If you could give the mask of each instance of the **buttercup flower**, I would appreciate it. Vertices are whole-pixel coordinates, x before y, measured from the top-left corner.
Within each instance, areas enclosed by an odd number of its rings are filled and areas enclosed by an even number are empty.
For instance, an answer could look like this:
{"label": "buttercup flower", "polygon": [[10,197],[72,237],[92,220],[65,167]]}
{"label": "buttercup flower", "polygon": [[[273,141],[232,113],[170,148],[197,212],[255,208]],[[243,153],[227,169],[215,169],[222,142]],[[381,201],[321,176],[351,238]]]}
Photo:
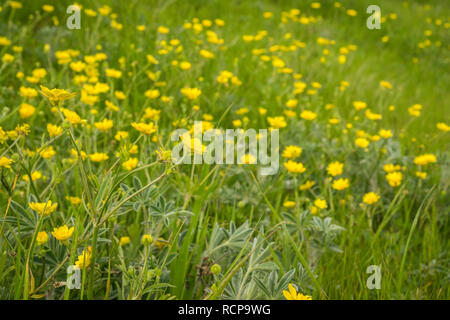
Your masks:
{"label": "buttercup flower", "polygon": [[55,227],[52,233],[52,234],[59,242],[63,244],[67,244],[69,239],[74,231],[74,227],[72,227],[69,229],[67,225],[63,225],[63,226],[56,228]]}
{"label": "buttercup flower", "polygon": [[36,212],[40,215],[48,216],[49,215],[57,209],[58,204],[56,203],[53,204],[51,200],[49,200],[45,203],[31,202],[29,204],[30,208]]}
{"label": "buttercup flower", "polygon": [[283,294],[286,299],[289,300],[312,300],[312,297],[307,295],[303,295],[303,294],[299,292],[297,294],[297,291],[292,284],[289,284],[288,287],[289,291],[285,290],[283,290]]}

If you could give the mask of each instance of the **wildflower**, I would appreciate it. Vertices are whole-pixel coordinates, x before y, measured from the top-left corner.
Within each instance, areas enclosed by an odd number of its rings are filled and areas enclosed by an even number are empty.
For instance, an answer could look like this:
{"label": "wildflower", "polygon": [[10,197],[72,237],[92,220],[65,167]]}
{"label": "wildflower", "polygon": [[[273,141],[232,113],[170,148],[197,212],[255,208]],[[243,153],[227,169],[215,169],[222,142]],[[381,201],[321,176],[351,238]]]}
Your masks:
{"label": "wildflower", "polygon": [[283,206],[286,208],[290,208],[295,206],[296,202],[295,201],[291,201],[287,200],[285,202],[284,200]]}
{"label": "wildflower", "polygon": [[302,148],[301,148],[297,146],[289,145],[283,150],[282,157],[287,158],[295,158],[300,156],[302,152]]}
{"label": "wildflower", "polygon": [[354,108],[357,110],[365,109],[367,106],[368,105],[364,102],[360,101],[354,101],[353,104]]}
{"label": "wildflower", "polygon": [[306,169],[301,162],[297,162],[290,160],[286,162],[285,161],[284,165],[288,172],[293,173],[302,173],[306,171]]}
{"label": "wildflower", "polygon": [[390,82],[386,81],[380,81],[380,86],[383,88],[388,89],[392,89],[392,84]]}
{"label": "wildflower", "polygon": [[341,163],[337,161],[330,163],[327,168],[327,170],[328,174],[334,177],[338,175],[342,174],[343,170],[343,163]]}
{"label": "wildflower", "polygon": [[188,87],[181,89],[181,93],[190,100],[194,100],[198,98],[201,94],[202,92],[200,89],[196,88],[186,88]]}
{"label": "wildflower", "polygon": [[278,129],[286,127],[287,125],[285,118],[283,116],[280,116],[276,117],[268,117],[267,120],[272,128],[274,129]]}
{"label": "wildflower", "polygon": [[81,203],[82,201],[82,199],[78,197],[66,196],[65,198],[73,205],[77,205]]}
{"label": "wildflower", "polygon": [[320,209],[325,209],[327,208],[327,204],[326,200],[325,200],[318,198],[314,201],[314,206]]}
{"label": "wildflower", "polygon": [[307,110],[305,110],[301,112],[300,117],[306,120],[313,120],[317,117],[317,113]]}
{"label": "wildflower", "polygon": [[27,99],[31,99],[37,96],[37,94],[38,94],[36,90],[32,88],[29,88],[21,86],[19,90],[22,97],[26,98]]}
{"label": "wildflower", "polygon": [[[38,180],[42,177],[42,173],[38,171],[33,171],[31,174],[31,180],[34,181]],[[28,182],[29,181],[29,177],[28,175],[24,175],[23,178],[23,180]]]}
{"label": "wildflower", "polygon": [[419,178],[422,179],[426,179],[427,175],[427,173],[425,172],[416,171],[415,175]]}
{"label": "wildflower", "polygon": [[129,136],[129,133],[125,131],[118,131],[115,136],[114,138],[118,141],[125,139]]}
{"label": "wildflower", "polygon": [[392,137],[392,133],[391,130],[380,129],[379,134],[382,138],[387,139],[391,137]]}
{"label": "wildflower", "polygon": [[398,171],[393,171],[395,172],[391,172],[386,175],[386,179],[388,182],[390,186],[395,187],[400,185],[403,177],[402,173]]}
{"label": "wildflower", "polygon": [[286,104],[287,107],[292,108],[296,107],[298,103],[298,100],[296,99],[291,99],[287,101]]}
{"label": "wildflower", "polygon": [[449,126],[446,124],[442,122],[438,123],[437,123],[436,127],[441,131],[446,132],[450,131],[450,126]]}
{"label": "wildflower", "polygon": [[256,164],[256,159],[253,155],[249,154],[246,154],[242,156],[241,161],[242,163],[247,164]]}
{"label": "wildflower", "polygon": [[[301,292],[297,293],[297,291],[292,284],[289,284],[288,287],[289,291],[285,290],[283,290],[283,294],[286,299],[289,300],[312,300],[312,298],[311,296],[303,295]],[[320,8],[320,3],[318,3],[319,5]]]}
{"label": "wildflower", "polygon": [[11,168],[10,164],[14,161],[4,156],[0,158],[0,167],[2,167],[10,169]]}
{"label": "wildflower", "polygon": [[55,203],[53,204],[51,200],[49,200],[45,203],[31,202],[29,204],[30,208],[36,212],[40,215],[48,216],[49,215],[55,211],[58,205],[59,204]]}
{"label": "wildflower", "polygon": [[138,159],[136,158],[131,158],[129,159],[123,163],[122,162],[122,166],[125,170],[130,171],[137,167],[138,161]]}
{"label": "wildflower", "polygon": [[38,245],[42,245],[46,243],[47,243],[49,238],[47,232],[43,231],[39,232],[38,233],[36,239]]}
{"label": "wildflower", "polygon": [[130,237],[126,236],[122,236],[119,241],[119,245],[122,246],[130,243],[131,241]]}
{"label": "wildflower", "polygon": [[149,234],[144,234],[141,239],[141,243],[144,245],[148,245],[152,243],[153,241],[152,236]]}
{"label": "wildflower", "polygon": [[435,155],[431,154],[425,154],[415,157],[414,162],[417,165],[427,165],[430,163],[436,163],[437,160]]}
{"label": "wildflower", "polygon": [[41,93],[50,100],[51,104],[53,105],[57,105],[61,103],[66,100],[73,98],[76,94],[75,93],[71,93],[63,89],[51,89],[51,90],[46,87],[41,85],[40,87],[41,89]]}
{"label": "wildflower", "polygon": [[401,169],[399,165],[389,164],[385,164],[383,168],[386,173],[389,173],[395,171],[399,171]]}
{"label": "wildflower", "polygon": [[137,123],[133,122],[131,125],[137,130],[142,133],[149,135],[157,131],[157,126],[152,123],[147,124],[145,123]]}
{"label": "wildflower", "polygon": [[76,266],[81,269],[87,267],[89,267],[91,261],[92,253],[92,248],[89,246],[87,249],[82,251],[82,254],[77,257],[77,261],[75,263]]}
{"label": "wildflower", "polygon": [[74,231],[74,227],[72,227],[69,229],[67,225],[63,225],[63,226],[56,228],[55,227],[52,233],[52,234],[60,243],[68,245],[67,244],[69,239]]}
{"label": "wildflower", "polygon": [[111,78],[115,78],[117,79],[122,77],[122,72],[118,70],[110,68],[109,68],[105,70],[105,72],[106,76]]}
{"label": "wildflower", "polygon": [[303,185],[302,183],[299,187],[299,189],[302,191],[309,190],[313,185],[314,187],[315,182],[313,181],[307,180],[309,181],[306,181]]}
{"label": "wildflower", "polygon": [[370,205],[376,203],[380,198],[381,197],[377,194],[373,192],[368,192],[370,193],[366,193],[363,197],[363,202]]}
{"label": "wildflower", "polygon": [[408,111],[411,116],[418,117],[420,116],[422,108],[422,105],[418,104],[416,104],[408,108]]}
{"label": "wildflower", "polygon": [[89,155],[89,159],[93,162],[101,162],[109,159],[109,157],[106,153],[102,153],[96,152],[94,153]]}
{"label": "wildflower", "polygon": [[341,179],[334,180],[332,186],[333,189],[340,191],[345,189],[349,187],[349,180],[346,178],[339,178]]}
{"label": "wildflower", "polygon": [[54,150],[53,146],[49,146],[39,150],[38,151],[42,158],[46,159],[50,159],[54,156],[56,155],[56,151]]}
{"label": "wildflower", "polygon": [[104,132],[107,131],[112,128],[113,124],[113,120],[107,119],[106,118],[100,122],[95,122],[94,125],[97,129]]}
{"label": "wildflower", "polygon": [[160,91],[157,89],[149,89],[151,90],[147,90],[144,94],[147,98],[152,99],[158,98],[160,94]]}
{"label": "wildflower", "polygon": [[63,130],[61,126],[51,124],[47,124],[47,130],[49,134],[50,137],[54,137],[62,134],[63,132]]}
{"label": "wildflower", "polygon": [[65,119],[73,125],[83,124],[86,123],[86,120],[82,119],[81,118],[76,112],[63,108],[62,111],[62,112],[64,115]]}
{"label": "wildflower", "polygon": [[356,146],[362,148],[366,148],[369,144],[370,143],[367,139],[363,138],[357,138],[355,141]]}

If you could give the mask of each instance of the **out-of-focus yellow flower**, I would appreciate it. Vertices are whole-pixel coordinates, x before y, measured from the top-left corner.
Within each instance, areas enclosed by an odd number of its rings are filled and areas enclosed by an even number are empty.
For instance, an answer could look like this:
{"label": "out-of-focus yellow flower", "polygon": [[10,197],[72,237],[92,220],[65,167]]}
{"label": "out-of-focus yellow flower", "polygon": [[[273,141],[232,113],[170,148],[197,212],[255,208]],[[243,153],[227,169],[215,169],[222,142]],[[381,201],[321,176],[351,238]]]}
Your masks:
{"label": "out-of-focus yellow flower", "polygon": [[306,169],[302,163],[301,162],[297,162],[290,160],[284,163],[284,167],[291,173],[302,173],[306,171]]}
{"label": "out-of-focus yellow flower", "polygon": [[51,200],[48,200],[47,203],[30,202],[29,204],[30,208],[36,212],[40,215],[48,216],[49,215],[55,211],[58,205],[59,204],[55,203],[53,204]]}
{"label": "out-of-focus yellow flower", "polygon": [[49,237],[47,233],[48,232],[42,231],[40,232],[38,232],[36,239],[38,245],[43,245],[48,242]]}
{"label": "out-of-focus yellow flower", "polygon": [[126,236],[122,236],[119,241],[119,245],[122,246],[130,243],[131,241],[130,237]]}
{"label": "out-of-focus yellow flower", "polygon": [[297,146],[289,145],[284,149],[282,153],[282,157],[291,159],[294,158],[299,157],[302,153],[302,148]]}
{"label": "out-of-focus yellow flower", "polygon": [[196,88],[190,88],[186,87],[181,89],[181,93],[190,100],[194,100],[198,98],[201,94],[202,92],[200,89]]}
{"label": "out-of-focus yellow flower", "polygon": [[393,171],[395,172],[391,172],[386,175],[386,179],[388,182],[390,186],[395,187],[400,185],[403,177],[402,173],[398,171]]}
{"label": "out-of-focus yellow flower", "polygon": [[268,117],[267,120],[268,121],[270,126],[274,129],[278,129],[286,127],[287,125],[285,118],[283,116],[279,116],[277,117]]}
{"label": "out-of-focus yellow flower", "polygon": [[144,245],[148,245],[152,243],[153,241],[152,236],[149,234],[144,234],[141,239],[141,243]]}
{"label": "out-of-focus yellow flower", "polygon": [[138,159],[136,158],[131,158],[126,161],[122,163],[122,166],[125,170],[130,171],[137,167],[138,162]]}
{"label": "out-of-focus yellow flower", "polygon": [[349,180],[346,178],[339,178],[341,179],[334,180],[332,186],[333,189],[340,191],[345,189],[349,187]]}
{"label": "out-of-focus yellow flower", "polygon": [[149,135],[157,131],[157,126],[153,123],[152,122],[148,124],[144,123],[137,123],[133,122],[131,125],[137,130],[142,133]]}
{"label": "out-of-focus yellow flower", "polygon": [[107,119],[106,118],[99,122],[95,122],[94,125],[97,129],[104,132],[107,131],[112,128],[113,124],[113,120]]}
{"label": "out-of-focus yellow flower", "polygon": [[314,206],[318,208],[319,209],[325,209],[327,208],[327,204],[326,200],[318,198],[314,200]]}
{"label": "out-of-focus yellow flower", "polygon": [[101,162],[109,159],[109,157],[106,153],[102,153],[96,152],[94,153],[89,155],[89,159],[93,162]]}
{"label": "out-of-focus yellow flower", "polygon": [[328,174],[334,177],[338,175],[342,174],[344,164],[337,161],[331,163],[327,166],[327,170]]}
{"label": "out-of-focus yellow flower", "polygon": [[356,146],[361,148],[365,148],[369,145],[370,141],[365,138],[357,138],[355,141]]}
{"label": "out-of-focus yellow flower", "polygon": [[436,163],[437,160],[435,155],[431,154],[425,154],[415,157],[414,162],[417,165],[427,165],[431,163]]}
{"label": "out-of-focus yellow flower", "polygon": [[13,162],[13,160],[8,158],[4,156],[3,155],[0,159],[0,167],[8,168],[8,169],[12,167],[10,166]]}
{"label": "out-of-focus yellow flower", "polygon": [[363,197],[363,202],[370,205],[376,203],[380,198],[381,197],[377,194],[373,192],[367,192]]}

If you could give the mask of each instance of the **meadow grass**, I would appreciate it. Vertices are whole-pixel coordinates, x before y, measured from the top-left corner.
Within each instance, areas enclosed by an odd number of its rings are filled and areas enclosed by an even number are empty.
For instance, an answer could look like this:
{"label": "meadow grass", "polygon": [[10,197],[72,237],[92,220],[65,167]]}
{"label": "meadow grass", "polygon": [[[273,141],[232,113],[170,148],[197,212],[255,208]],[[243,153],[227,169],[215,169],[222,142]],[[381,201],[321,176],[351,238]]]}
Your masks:
{"label": "meadow grass", "polygon": [[[0,299],[256,299],[449,299],[449,139],[449,5],[444,1],[377,1],[381,11],[381,29],[368,30],[366,9],[373,1],[253,1],[221,0],[77,1],[81,9],[80,30],[66,27],[68,1],[1,1],[0,7]],[[192,129],[195,120],[213,128],[280,129],[280,169],[275,175],[261,176],[258,165],[175,164],[170,160],[171,134],[176,128]],[[380,266],[381,289],[367,288],[368,266]],[[75,265],[80,272],[80,289],[69,289],[67,267]],[[294,297],[286,292],[291,283],[300,294]],[[184,92],[182,88],[196,88],[202,92]],[[295,172],[300,163],[307,169]]]}

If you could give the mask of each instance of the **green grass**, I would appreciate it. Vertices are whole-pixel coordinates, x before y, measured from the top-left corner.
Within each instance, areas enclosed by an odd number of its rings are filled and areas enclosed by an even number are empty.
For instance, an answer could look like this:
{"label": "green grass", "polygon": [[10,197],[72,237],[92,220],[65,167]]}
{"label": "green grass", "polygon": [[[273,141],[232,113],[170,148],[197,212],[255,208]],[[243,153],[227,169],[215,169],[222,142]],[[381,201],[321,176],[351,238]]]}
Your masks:
{"label": "green grass", "polygon": [[[449,5],[442,1],[378,1],[384,21],[379,31],[366,28],[366,8],[372,1],[340,1],[342,7],[336,8],[333,1],[321,1],[320,9],[311,8],[312,1],[243,1],[231,0],[197,1],[79,1],[83,6],[80,30],[68,30],[65,25],[67,1],[35,1],[15,11],[3,0],[0,13],[0,39],[5,36],[12,44],[0,46],[0,58],[11,53],[15,61],[0,61],[0,156],[13,160],[9,167],[0,165],[0,299],[282,299],[289,282],[314,299],[448,299],[450,295],[449,276],[449,133],[438,129],[437,123],[450,124],[449,111]],[[242,120],[241,128],[268,129],[267,117],[284,116],[286,100],[296,98],[299,102],[285,128],[280,128],[280,171],[273,176],[261,176],[256,165],[175,165],[158,157],[159,149],[171,150],[170,134],[178,127],[188,127],[208,113],[215,128],[234,128],[233,120]],[[73,81],[78,74],[67,64],[59,64],[54,52],[69,49],[80,51],[72,62],[102,51],[108,57],[92,67],[98,71],[98,82],[109,84],[105,93],[93,93],[99,100],[91,105],[82,100],[83,85]],[[39,85],[67,90],[78,95],[59,106],[75,111],[87,123],[73,126],[42,94],[28,100],[20,94],[20,86],[39,89]],[[91,264],[81,270],[81,290],[66,288],[67,267],[74,264],[88,247],[92,248]],[[284,168],[281,151],[291,144],[304,149],[298,158],[308,170],[294,175]],[[141,120],[147,107],[160,110],[157,133],[142,135],[130,125]],[[335,160],[345,164],[341,177],[349,179],[350,187],[341,191],[334,190],[326,167]],[[354,146],[359,129],[370,139],[382,129],[390,129],[393,137],[370,142],[366,150]],[[381,290],[368,290],[366,269],[371,265],[381,266]],[[400,164],[403,178],[399,186],[388,185],[384,164]],[[280,57],[293,72],[285,74],[251,50],[265,48],[263,55]],[[49,199],[59,207],[45,218],[31,209],[28,202],[45,202]],[[73,226],[75,230],[65,245],[50,234],[54,227]],[[212,20],[213,25],[197,33],[182,26],[195,18]],[[216,79],[223,69],[232,72],[243,84],[220,84]],[[182,50],[161,54],[161,40],[179,40]],[[78,162],[80,153],[106,152],[110,159],[97,163],[88,158]],[[307,25],[282,17],[294,7],[300,10],[298,17],[314,17]],[[193,102],[179,93],[182,87],[199,87],[203,93]],[[430,153],[436,156],[437,162],[420,166],[414,163],[415,156]],[[18,110],[23,101],[36,107],[34,114],[23,120]],[[145,91],[156,88],[172,102],[146,98]],[[380,200],[372,205],[362,204],[364,194],[371,191],[380,195]],[[44,68],[48,74],[35,83],[26,78],[37,68]],[[115,124],[105,132],[96,129],[94,123],[107,118]],[[214,30],[224,45],[208,43],[205,30]],[[29,135],[13,135],[16,126],[26,123],[32,127]],[[60,125],[64,133],[49,138],[47,123]],[[244,42],[243,35],[255,35],[265,29],[268,35],[258,41]],[[133,156],[139,159],[137,167],[128,172],[121,164]],[[45,160],[37,151],[51,144],[56,154]],[[314,214],[312,207],[317,197],[327,201],[327,207]],[[357,46],[346,54],[346,63],[338,64],[339,49]],[[303,81],[308,85],[304,93],[293,94],[295,82]],[[312,122],[299,117],[304,109],[318,113]],[[419,117],[410,116],[408,109],[417,103],[423,106]],[[38,231],[46,231],[50,239],[44,244],[36,243]],[[105,76],[107,67],[122,71],[118,79]],[[99,15],[98,8],[105,3],[113,9],[107,16]],[[382,116],[382,120],[370,120],[364,115],[367,109]],[[111,28],[111,13],[116,14],[122,30]],[[182,70],[172,61],[190,61],[191,69]],[[314,81],[322,84],[315,95],[306,94]],[[119,141],[114,138],[118,130],[129,132],[129,138]],[[214,59],[204,59],[199,53],[202,48],[214,53]],[[366,110],[354,110],[353,101],[367,102]],[[316,183],[309,191],[298,188],[309,179]],[[149,234],[154,238],[150,245],[141,244],[142,235]],[[334,40],[334,44],[318,45],[317,37]],[[43,12],[42,4],[54,4],[54,13]],[[158,26],[170,27],[169,34],[157,34]],[[151,53],[160,63],[151,65],[145,56]],[[119,107],[117,112],[106,108],[106,99]],[[33,171],[40,171],[42,178],[29,182]],[[122,90],[127,98],[119,101],[113,91]],[[382,80],[392,83],[392,90],[379,87]],[[212,264],[220,264],[221,272],[211,274]],[[72,204],[66,197],[80,197],[82,203]],[[96,10],[97,17],[87,16],[85,8]],[[131,243],[120,245],[120,237],[129,236]],[[426,179],[416,177],[416,170],[428,173]],[[138,145],[137,155],[128,152],[132,144]],[[359,13],[354,18],[345,12],[353,8]],[[147,72],[152,70],[159,78],[151,81]],[[292,208],[283,205],[286,199],[296,202]],[[348,88],[340,90],[340,81],[348,81]],[[222,27],[213,23],[216,18],[225,20]],[[236,114],[237,109],[248,108],[246,115]],[[327,123],[333,117],[341,120],[337,125]],[[274,13],[271,19],[262,18],[266,11]],[[146,31],[136,31],[136,25],[146,25]],[[431,42],[423,48],[417,46],[428,38]],[[259,113],[260,106],[268,110],[266,116]],[[295,41],[305,42],[306,47],[295,46]],[[281,50],[294,44],[295,51]],[[13,45],[22,47],[22,52],[14,51]],[[280,50],[269,51],[276,44]]]}

